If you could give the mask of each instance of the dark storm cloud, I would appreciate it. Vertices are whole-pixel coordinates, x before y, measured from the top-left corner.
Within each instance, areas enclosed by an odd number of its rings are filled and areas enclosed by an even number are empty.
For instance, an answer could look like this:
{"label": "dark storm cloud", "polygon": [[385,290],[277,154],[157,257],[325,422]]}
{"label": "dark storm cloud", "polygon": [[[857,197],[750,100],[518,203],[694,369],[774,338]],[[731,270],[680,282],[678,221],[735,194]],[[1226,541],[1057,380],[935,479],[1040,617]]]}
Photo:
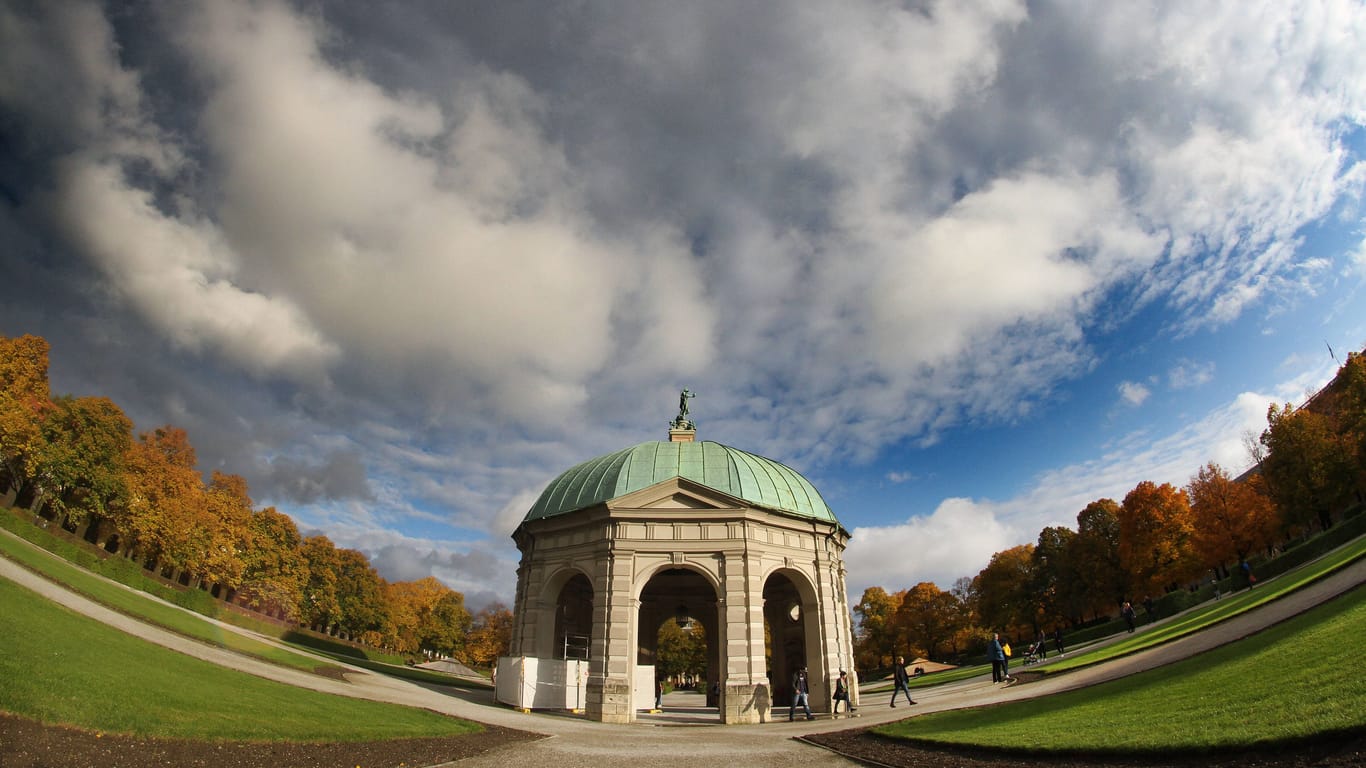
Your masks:
{"label": "dark storm cloud", "polygon": [[270,461],[266,485],[276,493],[282,494],[289,502],[303,504],[350,499],[374,501],[374,495],[366,481],[365,468],[360,455],[353,451],[342,451],[324,457],[317,463],[289,458],[280,458]]}

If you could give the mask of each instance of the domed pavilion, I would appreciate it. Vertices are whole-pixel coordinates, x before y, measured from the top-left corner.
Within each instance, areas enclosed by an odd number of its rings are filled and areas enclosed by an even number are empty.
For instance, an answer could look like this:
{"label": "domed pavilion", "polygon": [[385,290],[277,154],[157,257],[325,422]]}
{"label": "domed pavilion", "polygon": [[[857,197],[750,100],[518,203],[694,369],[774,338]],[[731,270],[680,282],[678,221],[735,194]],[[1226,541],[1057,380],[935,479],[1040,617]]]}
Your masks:
{"label": "domed pavilion", "polygon": [[667,441],[647,441],[570,467],[547,486],[513,534],[520,555],[510,655],[498,663],[498,700],[518,707],[581,710],[592,720],[624,724],[653,707],[657,634],[664,621],[700,624],[705,633],[707,702],[722,723],[760,723],[791,702],[791,678],[797,667],[808,667],[812,711],[828,711],[839,670],[853,674],[851,628],[842,553],[850,537],[813,485],[799,473],[774,460],[715,442],[696,441],[685,390]]}

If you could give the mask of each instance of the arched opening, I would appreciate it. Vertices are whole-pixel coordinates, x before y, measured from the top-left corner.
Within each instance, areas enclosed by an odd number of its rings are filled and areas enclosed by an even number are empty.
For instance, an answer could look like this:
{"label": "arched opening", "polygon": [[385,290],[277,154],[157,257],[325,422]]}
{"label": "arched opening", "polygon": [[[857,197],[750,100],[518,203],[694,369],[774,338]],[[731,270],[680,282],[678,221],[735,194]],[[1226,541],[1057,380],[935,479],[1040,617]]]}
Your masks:
{"label": "arched opening", "polygon": [[766,580],[763,592],[766,652],[768,675],[773,693],[774,709],[788,706],[792,700],[792,678],[799,668],[808,667],[813,688],[811,702],[819,701],[814,686],[819,677],[808,654],[808,628],[811,620],[797,585],[786,575],[780,572],[772,575]]}
{"label": "arched opening", "polygon": [[651,710],[657,707],[656,685],[661,684],[678,693],[670,695],[671,704],[666,708],[673,715],[689,715],[707,719],[719,718],[721,680],[723,668],[720,662],[720,614],[716,590],[712,583],[698,572],[683,568],[668,568],[657,573],[647,582],[640,595],[636,668],[634,687],[636,710]]}
{"label": "arched opening", "polygon": [[557,659],[584,660],[588,659],[592,633],[593,603],[593,589],[586,576],[580,572],[568,580],[561,588],[556,600],[555,623],[550,657]]}

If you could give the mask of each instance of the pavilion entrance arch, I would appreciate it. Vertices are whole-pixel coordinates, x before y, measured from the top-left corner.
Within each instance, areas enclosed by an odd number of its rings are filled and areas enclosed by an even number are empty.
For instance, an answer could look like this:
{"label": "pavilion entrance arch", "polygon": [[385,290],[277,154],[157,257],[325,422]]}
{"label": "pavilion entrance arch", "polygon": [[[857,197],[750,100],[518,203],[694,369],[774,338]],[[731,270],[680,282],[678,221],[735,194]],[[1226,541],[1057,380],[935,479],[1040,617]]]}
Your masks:
{"label": "pavilion entrance arch", "polygon": [[[792,678],[799,668],[807,666],[810,702],[826,701],[833,692],[833,680],[827,680],[820,652],[813,654],[809,650],[821,648],[820,628],[816,618],[820,615],[819,602],[809,579],[799,571],[784,568],[773,571],[765,580],[762,593],[765,634],[769,641],[766,650],[769,674],[773,687],[775,708],[787,707],[793,699]],[[828,683],[831,687],[829,691],[822,690]]]}
{"label": "pavilion entrance arch", "polygon": [[634,688],[635,710],[651,709],[653,702],[653,687],[655,680],[662,672],[658,667],[659,657],[658,640],[660,631],[666,622],[675,622],[680,628],[701,625],[706,650],[704,667],[699,672],[698,685],[708,707],[719,707],[719,696],[713,695],[713,684],[719,687],[724,671],[719,650],[722,646],[721,635],[724,619],[714,574],[692,568],[669,565],[658,569],[643,582],[638,599],[636,678]]}

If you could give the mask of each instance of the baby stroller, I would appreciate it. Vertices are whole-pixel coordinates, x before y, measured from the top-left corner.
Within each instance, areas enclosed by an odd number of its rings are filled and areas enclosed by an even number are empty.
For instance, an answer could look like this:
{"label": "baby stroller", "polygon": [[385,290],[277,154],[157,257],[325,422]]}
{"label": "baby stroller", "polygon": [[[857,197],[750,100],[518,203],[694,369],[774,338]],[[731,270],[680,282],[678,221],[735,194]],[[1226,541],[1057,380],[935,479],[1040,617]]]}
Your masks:
{"label": "baby stroller", "polygon": [[1044,656],[1043,640],[1039,640],[1032,644],[1028,649],[1023,659],[1022,664],[1027,665],[1036,663],[1042,660]]}

